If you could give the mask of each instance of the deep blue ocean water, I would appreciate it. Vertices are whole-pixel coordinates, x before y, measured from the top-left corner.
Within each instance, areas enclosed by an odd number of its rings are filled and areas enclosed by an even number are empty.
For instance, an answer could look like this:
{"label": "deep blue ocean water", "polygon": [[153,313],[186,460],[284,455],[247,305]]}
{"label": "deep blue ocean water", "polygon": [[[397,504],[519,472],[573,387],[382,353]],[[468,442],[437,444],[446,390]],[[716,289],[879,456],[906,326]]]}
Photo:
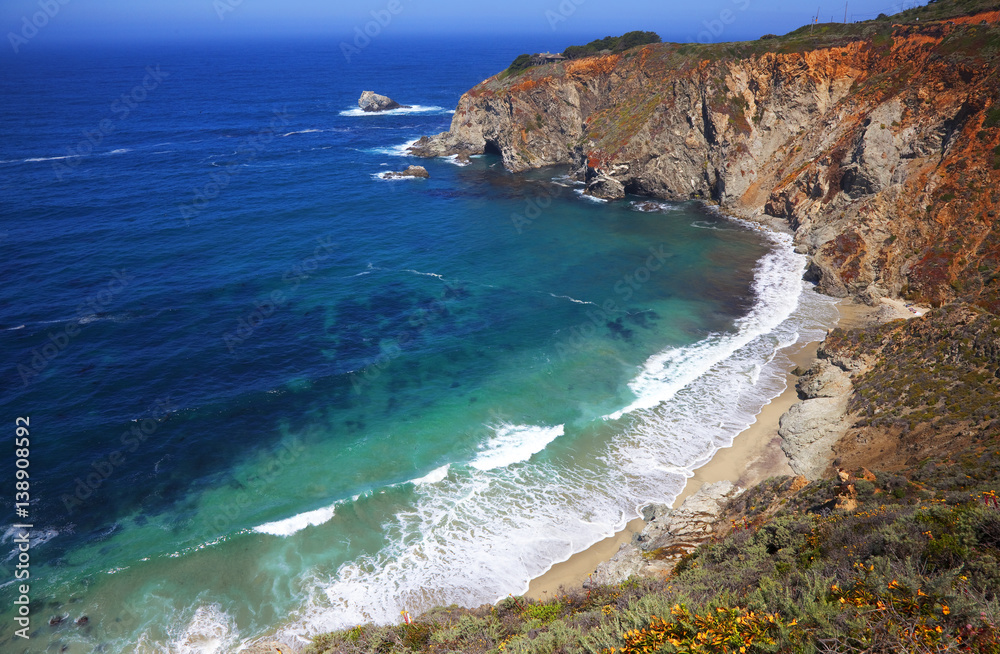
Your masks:
{"label": "deep blue ocean water", "polygon": [[[335,41],[31,50],[2,61],[0,116],[0,406],[12,438],[17,415],[31,420],[32,651],[222,652],[268,634],[294,640],[368,619],[387,622],[438,603],[479,604],[524,591],[528,580],[626,524],[641,503],[674,497],[694,468],[727,445],[785,385],[783,348],[821,332],[837,312],[800,282],[804,261],[781,235],[766,235],[695,204],[593,202],[558,167],[511,176],[496,156],[475,157],[469,166],[405,157],[405,143],[447,129],[461,92],[501,69],[520,52],[546,49],[544,42],[435,40],[376,42],[347,63]],[[5,532],[1,650],[24,651],[11,626],[15,529]],[[373,117],[356,111],[357,96],[369,88],[413,107]],[[383,180],[378,174],[414,163],[428,167],[430,180]],[[14,479],[14,456],[0,459],[3,480]]]}

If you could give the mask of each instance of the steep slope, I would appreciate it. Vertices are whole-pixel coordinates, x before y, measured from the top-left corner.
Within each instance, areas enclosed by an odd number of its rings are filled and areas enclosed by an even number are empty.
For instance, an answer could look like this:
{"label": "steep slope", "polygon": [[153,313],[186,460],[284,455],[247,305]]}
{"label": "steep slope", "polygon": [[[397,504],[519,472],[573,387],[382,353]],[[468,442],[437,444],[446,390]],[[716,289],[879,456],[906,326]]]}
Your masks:
{"label": "steep slope", "polygon": [[[413,149],[417,155],[497,152],[514,172],[554,164],[577,165],[592,194],[615,199],[626,192],[677,200],[695,198],[715,200],[729,212],[752,219],[767,215],[785,218],[796,231],[796,243],[813,257],[811,272],[824,291],[836,296],[854,295],[866,300],[897,294],[938,305],[958,298],[1000,312],[1000,233],[996,216],[1000,199],[1000,24],[1000,4],[977,3],[991,10],[947,20],[917,20],[920,9],[900,15],[911,20],[879,20],[857,25],[825,25],[758,42],[711,46],[654,44],[623,53],[539,66],[514,76],[494,75],[462,96],[449,133],[423,139]],[[929,16],[952,4],[958,11],[963,3],[942,1],[924,12]]]}

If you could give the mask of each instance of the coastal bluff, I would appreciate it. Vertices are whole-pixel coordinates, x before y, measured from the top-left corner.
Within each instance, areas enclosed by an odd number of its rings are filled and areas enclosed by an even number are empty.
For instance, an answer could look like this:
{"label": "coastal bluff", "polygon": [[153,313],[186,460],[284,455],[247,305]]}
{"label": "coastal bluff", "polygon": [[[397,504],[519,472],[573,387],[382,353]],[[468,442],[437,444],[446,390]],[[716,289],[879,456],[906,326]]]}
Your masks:
{"label": "coastal bluff", "polygon": [[1000,286],[995,273],[1000,267],[1000,98],[997,11],[939,20],[901,16],[853,25],[830,24],[756,42],[709,45],[651,44],[624,52],[545,64],[514,74],[507,71],[483,81],[461,97],[449,132],[422,138],[410,150],[420,156],[495,153],[514,173],[553,164],[572,165],[592,195],[612,200],[630,193],[677,201],[698,198],[717,203],[725,212],[751,220],[784,219],[795,232],[796,248],[812,257],[808,276],[827,294],[875,303],[884,296],[936,305],[954,301],[970,302],[994,312],[1000,310]]}

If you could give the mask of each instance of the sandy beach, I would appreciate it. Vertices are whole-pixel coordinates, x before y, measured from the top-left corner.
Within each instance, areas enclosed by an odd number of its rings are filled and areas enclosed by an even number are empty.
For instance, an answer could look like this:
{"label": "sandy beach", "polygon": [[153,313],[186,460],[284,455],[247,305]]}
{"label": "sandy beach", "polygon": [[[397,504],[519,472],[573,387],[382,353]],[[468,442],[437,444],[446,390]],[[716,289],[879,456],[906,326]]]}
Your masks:
{"label": "sandy beach", "polygon": [[[705,484],[728,480],[741,487],[747,488],[769,477],[794,474],[780,448],[781,442],[778,431],[780,417],[799,399],[796,390],[797,377],[789,372],[785,391],[765,406],[752,425],[738,435],[731,446],[718,451],[711,461],[696,470],[674,502],[675,508]],[[531,581],[525,596],[535,599],[544,599],[554,596],[561,587],[570,588],[579,587],[601,562],[610,559],[622,544],[630,541],[633,535],[643,529],[644,521],[635,518],[624,530],[595,544],[589,548],[554,566],[547,572]],[[838,305],[840,316],[837,326],[850,328],[865,324],[871,320],[875,310],[869,307],[844,301]],[[805,371],[815,362],[820,341],[795,344],[787,353],[796,367]]]}

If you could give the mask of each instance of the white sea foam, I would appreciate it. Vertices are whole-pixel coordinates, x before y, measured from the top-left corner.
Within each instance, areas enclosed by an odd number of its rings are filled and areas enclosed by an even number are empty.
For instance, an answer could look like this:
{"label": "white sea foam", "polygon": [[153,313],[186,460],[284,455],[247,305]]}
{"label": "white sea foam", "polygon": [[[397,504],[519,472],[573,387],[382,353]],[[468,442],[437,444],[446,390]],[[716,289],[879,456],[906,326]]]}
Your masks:
{"label": "white sea foam", "polygon": [[435,484],[445,480],[446,479],[450,469],[450,464],[447,464],[434,470],[428,474],[420,478],[414,479],[409,482],[417,486]]}
{"label": "white sea foam", "polygon": [[427,276],[432,277],[443,280],[445,278],[441,275],[436,273],[430,273],[409,269],[404,269],[403,272],[406,272],[421,276]]}
{"label": "white sea foam", "polygon": [[[397,512],[384,527],[389,546],[375,554],[347,562],[335,574],[309,573],[300,584],[311,591],[298,620],[282,629],[278,636],[290,642],[302,642],[311,635],[367,621],[393,623],[403,608],[415,612],[443,604],[474,606],[526,591],[528,580],[620,529],[649,501],[667,502],[679,492],[692,472],[754,421],[762,406],[782,392],[791,362],[780,349],[794,341],[796,334],[810,340],[820,337],[837,314],[831,299],[816,294],[798,279],[794,289],[778,284],[798,302],[799,310],[768,333],[762,333],[701,373],[664,403],[624,416],[619,433],[600,451],[580,458],[557,446],[564,427],[500,425],[470,466],[451,470],[443,480],[418,486],[410,509]],[[769,290],[770,282],[759,281],[757,315],[781,316],[789,300]],[[800,272],[799,264],[783,255],[774,260],[789,266],[779,277]],[[556,448],[545,462],[532,458],[533,452]],[[781,243],[777,250],[790,255],[790,246]]]}
{"label": "white sea foam", "polygon": [[454,114],[454,110],[450,110],[437,106],[412,105],[412,106],[399,108],[380,112],[366,112],[359,107],[355,107],[350,109],[341,111],[339,115],[353,117],[394,116],[415,114],[438,115],[445,115]]}
{"label": "white sea foam", "polygon": [[588,305],[598,306],[596,303],[588,301],[580,300],[564,295],[560,295],[549,293],[551,297],[559,299],[565,299],[570,301],[574,303]]}
{"label": "white sea foam", "polygon": [[487,471],[529,460],[533,455],[544,450],[547,445],[564,433],[564,426],[546,427],[504,424],[497,427],[495,436],[485,444],[478,455],[469,463],[473,467],[483,471]]}
{"label": "white sea foam", "polygon": [[75,158],[79,158],[83,155],[66,155],[64,156],[44,157],[28,158],[21,161],[24,163],[31,163],[53,161],[71,159]]}
{"label": "white sea foam", "polygon": [[551,181],[557,185],[569,188],[580,186],[584,186],[585,182],[580,181],[567,174],[552,177]]}
{"label": "white sea foam", "polygon": [[191,618],[183,633],[170,643],[169,652],[179,654],[221,654],[225,652],[232,651],[239,642],[239,634],[234,621],[218,604],[199,607]]}
{"label": "white sea foam", "polygon": [[11,551],[4,561],[8,561],[17,556],[19,550],[13,541],[26,531],[29,532],[28,540],[29,544],[32,549],[36,548],[50,541],[59,535],[59,531],[49,528],[33,528],[26,530],[11,526],[8,528],[0,539],[0,544],[11,544]]}
{"label": "white sea foam", "polygon": [[417,177],[393,175],[390,171],[375,173],[371,175],[372,178],[380,180],[394,182],[411,181],[417,179]]}
{"label": "white sea foam", "polygon": [[367,150],[368,153],[381,154],[392,156],[401,156],[405,157],[412,156],[408,149],[420,139],[412,139],[400,145],[377,148]]}
{"label": "white sea foam", "polygon": [[638,212],[643,212],[647,213],[652,212],[670,212],[680,209],[680,205],[670,203],[647,200],[645,201],[634,201],[630,203],[631,209]]}
{"label": "white sea foam", "polygon": [[[480,605],[526,589],[528,580],[624,526],[647,501],[668,501],[679,492],[692,472],[755,420],[762,406],[783,391],[790,362],[781,349],[801,338],[811,340],[822,335],[829,322],[814,315],[837,315],[831,300],[814,294],[800,279],[803,261],[785,237],[775,237],[775,249],[758,264],[754,287],[758,302],[730,333],[714,335],[689,348],[679,348],[649,359],[632,382],[638,401],[648,394],[656,402],[623,414],[609,443],[593,452],[576,452],[563,427],[499,424],[468,465],[443,466],[416,480],[404,506],[382,515],[361,508],[360,514],[378,517],[386,547],[347,562],[334,572],[313,568],[295,579],[295,586],[309,593],[293,622],[274,635],[288,642],[304,642],[307,636],[368,621],[386,624],[398,621],[400,609],[417,612],[439,604]],[[227,623],[216,618],[208,639]],[[211,642],[229,637],[232,628]],[[534,456],[545,449],[546,458]]]}
{"label": "white sea foam", "polygon": [[263,524],[254,528],[253,531],[257,533],[283,537],[287,537],[308,527],[320,525],[332,519],[340,502],[336,502],[330,506],[298,514],[286,519]]}
{"label": "white sea foam", "polygon": [[760,336],[770,333],[796,310],[801,292],[801,279],[806,263],[805,257],[790,250],[791,239],[786,235],[774,234],[770,236],[777,246],[757,264],[754,286],[757,302],[749,314],[737,321],[736,333],[712,336],[692,346],[670,349],[650,357],[639,374],[629,385],[636,396],[636,400],[626,407],[605,417],[614,420],[634,411],[653,408],[667,400],[711,369]]}
{"label": "white sea foam", "polygon": [[588,201],[597,203],[604,204],[608,202],[608,200],[592,196],[585,193],[585,189],[575,189],[574,192],[581,198]]}
{"label": "white sea foam", "polygon": [[307,130],[293,131],[289,132],[281,135],[281,137],[286,137],[294,135],[306,134],[315,133],[321,133],[325,131],[321,129],[305,129]]}

